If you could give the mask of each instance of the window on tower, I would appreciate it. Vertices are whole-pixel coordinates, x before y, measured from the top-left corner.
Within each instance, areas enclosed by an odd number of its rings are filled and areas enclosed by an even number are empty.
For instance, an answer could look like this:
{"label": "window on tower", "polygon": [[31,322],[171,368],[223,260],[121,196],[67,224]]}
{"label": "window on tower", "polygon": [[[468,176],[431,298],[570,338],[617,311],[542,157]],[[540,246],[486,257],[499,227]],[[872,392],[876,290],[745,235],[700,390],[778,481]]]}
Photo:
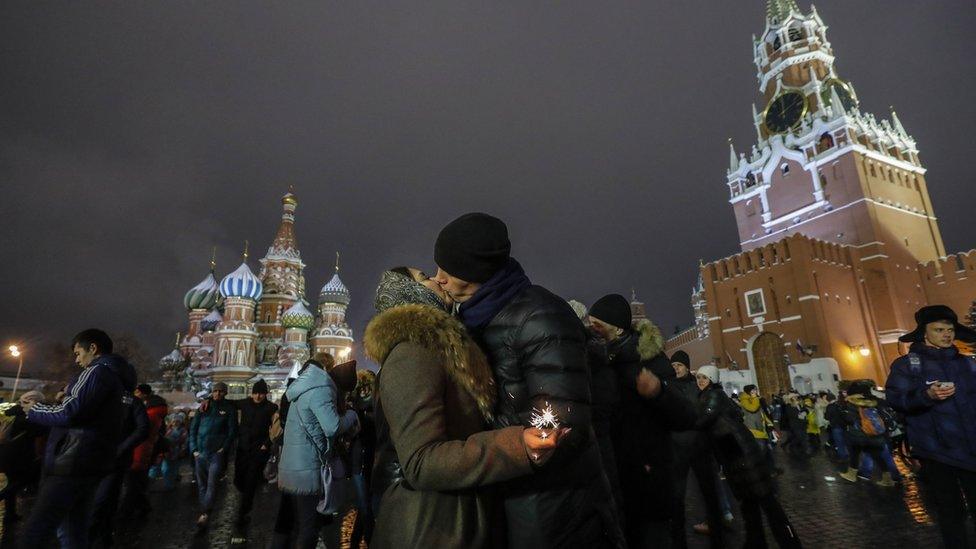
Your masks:
{"label": "window on tower", "polygon": [[788,164],[785,163],[781,165],[781,172],[783,176],[787,176],[790,172],[790,168]]}
{"label": "window on tower", "polygon": [[818,154],[823,152],[833,147],[834,145],[834,140],[832,136],[828,133],[824,133],[819,138],[816,150]]}
{"label": "window on tower", "polygon": [[802,40],[804,36],[802,31],[797,28],[789,28],[788,31],[788,37],[790,42]]}
{"label": "window on tower", "polygon": [[756,185],[756,178],[754,174],[750,172],[746,177],[745,187],[750,188]]}

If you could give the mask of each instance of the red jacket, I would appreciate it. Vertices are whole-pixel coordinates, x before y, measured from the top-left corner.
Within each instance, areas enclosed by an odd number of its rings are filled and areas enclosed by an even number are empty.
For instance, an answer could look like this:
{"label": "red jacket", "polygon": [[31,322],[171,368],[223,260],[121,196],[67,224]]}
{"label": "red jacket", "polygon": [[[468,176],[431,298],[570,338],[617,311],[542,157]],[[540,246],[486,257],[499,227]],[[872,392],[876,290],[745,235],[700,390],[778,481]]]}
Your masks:
{"label": "red jacket", "polygon": [[153,450],[160,435],[161,428],[168,411],[168,407],[164,399],[156,395],[150,395],[146,400],[146,412],[150,422],[149,436],[145,441],[135,448],[131,468],[131,470],[138,471],[148,470],[153,461]]}

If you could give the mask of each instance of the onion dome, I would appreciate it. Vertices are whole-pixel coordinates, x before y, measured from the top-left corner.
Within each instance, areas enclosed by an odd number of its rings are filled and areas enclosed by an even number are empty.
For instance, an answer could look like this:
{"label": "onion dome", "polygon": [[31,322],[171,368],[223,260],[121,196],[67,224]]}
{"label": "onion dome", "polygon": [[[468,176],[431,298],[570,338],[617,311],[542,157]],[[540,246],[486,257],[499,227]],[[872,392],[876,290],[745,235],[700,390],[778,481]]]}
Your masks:
{"label": "onion dome", "polygon": [[350,293],[339,277],[337,272],[323,287],[320,292],[319,297],[320,303],[337,303],[347,305],[350,303]]}
{"label": "onion dome", "polygon": [[297,300],[288,310],[284,312],[281,318],[281,323],[284,328],[299,328],[309,330],[314,327],[315,323],[314,315],[305,307],[301,300]]}
{"label": "onion dome", "polygon": [[236,270],[224,277],[220,284],[220,292],[225,298],[235,297],[253,300],[258,300],[262,294],[263,287],[261,282],[244,262]]}
{"label": "onion dome", "polygon": [[184,300],[184,304],[188,310],[199,309],[210,309],[215,305],[219,296],[219,290],[217,282],[212,271],[202,281],[188,291],[185,295]]}
{"label": "onion dome", "polygon": [[164,369],[180,364],[184,360],[178,349],[173,349],[170,353],[160,359],[159,363]]}
{"label": "onion dome", "polygon": [[215,308],[210,311],[210,313],[202,319],[200,325],[202,330],[209,332],[215,331],[220,322],[223,320],[221,315],[218,310]]}

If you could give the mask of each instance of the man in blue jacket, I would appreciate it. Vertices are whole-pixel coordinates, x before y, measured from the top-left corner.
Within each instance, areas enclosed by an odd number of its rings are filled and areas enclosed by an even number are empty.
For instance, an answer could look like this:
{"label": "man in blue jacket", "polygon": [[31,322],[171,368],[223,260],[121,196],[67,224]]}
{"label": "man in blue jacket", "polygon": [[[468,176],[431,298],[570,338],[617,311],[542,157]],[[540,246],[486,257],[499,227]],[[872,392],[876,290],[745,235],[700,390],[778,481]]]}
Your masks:
{"label": "man in blue jacket", "polygon": [[73,346],[76,363],[84,369],[69,386],[61,403],[53,405],[35,404],[27,410],[27,421],[51,427],[44,458],[44,476],[35,505],[21,538],[21,548],[49,547],[49,539],[56,531],[62,547],[88,547],[91,504],[94,492],[100,478],[111,471],[122,436],[123,397],[129,384],[135,385],[135,370],[125,359],[112,353],[112,340],[102,330],[88,329],[75,336]]}
{"label": "man in blue jacket", "polygon": [[909,353],[893,361],[886,387],[886,399],[890,406],[906,415],[907,435],[912,454],[922,462],[921,479],[931,494],[935,506],[937,518],[946,547],[969,547],[966,531],[967,500],[970,514],[976,512],[976,403],[972,396],[976,390],[976,359],[961,355],[953,341],[976,342],[976,331],[960,324],[955,313],[945,305],[922,307],[915,315],[917,328],[898,339],[911,344]]}
{"label": "man in blue jacket", "polygon": [[195,470],[201,514],[197,522],[198,529],[206,527],[216,494],[217,482],[223,471],[237,432],[237,408],[225,398],[229,388],[224,382],[218,382],[213,385],[210,399],[202,404],[190,425],[189,448],[194,460]]}

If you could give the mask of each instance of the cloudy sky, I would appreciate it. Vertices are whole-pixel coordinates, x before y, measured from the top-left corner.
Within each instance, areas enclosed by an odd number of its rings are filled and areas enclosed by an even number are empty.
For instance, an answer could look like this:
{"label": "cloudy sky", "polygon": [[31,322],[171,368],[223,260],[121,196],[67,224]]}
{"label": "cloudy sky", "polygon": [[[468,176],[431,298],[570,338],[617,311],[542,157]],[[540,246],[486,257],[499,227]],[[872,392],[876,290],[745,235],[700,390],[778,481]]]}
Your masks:
{"label": "cloudy sky", "polygon": [[[206,275],[211,247],[217,245],[219,276],[238,266],[243,240],[252,242],[252,267],[270,243],[280,218],[280,196],[293,184],[299,199],[297,231],[312,301],[331,274],[335,250],[343,253],[342,277],[354,294],[349,319],[358,336],[371,315],[374,284],[383,268],[401,263],[432,269],[432,244],[440,226],[467,210],[485,210],[508,221],[515,252],[532,279],[566,297],[591,302],[604,293],[636,290],[665,332],[692,321],[688,301],[699,261],[734,254],[738,244],[725,181],[728,136],[745,149],[754,141],[750,104],[759,100],[749,36],[764,30],[764,0],[671,2],[130,2],[3,2],[0,6],[0,222],[0,342],[63,339],[90,325],[137,335],[157,357],[167,351],[175,331],[186,329],[183,293]],[[816,5],[828,25],[839,74],[854,84],[865,110],[884,116],[893,104],[908,131],[917,139],[948,250],[976,247],[973,157],[976,3],[971,1],[823,0]]]}

